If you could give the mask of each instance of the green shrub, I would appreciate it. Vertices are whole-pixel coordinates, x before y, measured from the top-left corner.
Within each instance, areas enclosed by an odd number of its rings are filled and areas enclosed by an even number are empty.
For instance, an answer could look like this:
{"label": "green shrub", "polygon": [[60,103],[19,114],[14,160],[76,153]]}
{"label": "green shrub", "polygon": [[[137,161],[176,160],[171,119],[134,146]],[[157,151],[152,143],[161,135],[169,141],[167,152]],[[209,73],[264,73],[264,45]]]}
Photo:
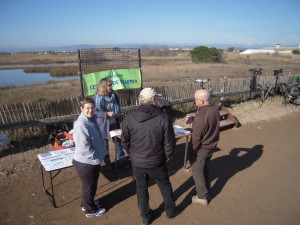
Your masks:
{"label": "green shrub", "polygon": [[292,53],[296,55],[300,55],[300,50],[293,50]]}
{"label": "green shrub", "polygon": [[222,57],[222,51],[219,50],[213,47],[214,48],[209,48],[205,46],[197,46],[190,52],[192,60],[195,63],[202,63],[200,62],[207,63],[211,63],[209,62],[218,63],[223,62]]}

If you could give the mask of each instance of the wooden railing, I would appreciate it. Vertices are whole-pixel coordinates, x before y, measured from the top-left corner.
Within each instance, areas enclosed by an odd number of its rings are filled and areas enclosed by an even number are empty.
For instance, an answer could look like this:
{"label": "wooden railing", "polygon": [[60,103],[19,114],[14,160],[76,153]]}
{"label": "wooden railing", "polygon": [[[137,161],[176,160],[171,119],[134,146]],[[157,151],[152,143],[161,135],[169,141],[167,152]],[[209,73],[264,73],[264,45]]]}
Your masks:
{"label": "wooden railing", "polygon": [[[79,108],[80,96],[70,97],[55,101],[47,101],[32,103],[27,103],[4,105],[0,106],[0,130],[7,130],[16,129],[34,126],[46,125],[55,123],[68,122],[73,121],[80,112]],[[218,97],[250,93],[250,78],[243,78],[233,79],[223,78],[209,83],[213,92],[213,97]],[[172,105],[185,103],[193,101],[194,92],[199,88],[199,84],[195,83],[185,84],[165,86],[153,87],[158,92],[162,94],[164,99],[168,101]],[[122,111],[125,113],[131,110],[138,105],[139,88],[135,90],[121,90],[117,91]],[[263,76],[257,78],[257,82],[266,89],[271,85],[274,80],[274,77],[261,77]],[[293,76],[283,76],[279,78],[278,83],[287,83],[289,84],[293,82]]]}

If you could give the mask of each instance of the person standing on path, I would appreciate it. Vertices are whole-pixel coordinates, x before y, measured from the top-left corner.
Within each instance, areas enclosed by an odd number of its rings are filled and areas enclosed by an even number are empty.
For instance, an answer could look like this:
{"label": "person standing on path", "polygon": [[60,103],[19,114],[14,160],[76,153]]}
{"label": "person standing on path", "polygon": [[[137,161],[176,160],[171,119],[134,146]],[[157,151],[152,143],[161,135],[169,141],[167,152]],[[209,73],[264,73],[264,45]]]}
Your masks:
{"label": "person standing on path", "polygon": [[190,153],[191,168],[196,188],[197,195],[192,197],[192,202],[198,204],[204,205],[208,205],[208,200],[210,188],[209,171],[209,163],[212,156],[212,152],[216,147],[219,139],[220,121],[218,109],[216,107],[212,106],[210,100],[211,96],[209,91],[205,89],[200,89],[195,92],[195,103],[198,109],[194,117],[188,117],[186,120],[187,125],[192,123],[192,149]]}
{"label": "person standing on path", "polygon": [[95,104],[93,98],[85,97],[80,103],[81,114],[79,116],[74,125],[73,134],[75,145],[76,147],[72,163],[74,168],[78,175],[80,179],[82,187],[82,193],[81,210],[85,212],[87,217],[101,216],[105,213],[105,209],[101,208],[98,208],[99,204],[98,200],[94,200],[96,193],[100,170],[100,166],[101,162],[106,154],[105,144],[103,139],[100,137],[100,133],[98,128],[96,124],[96,119],[94,114],[94,110]]}
{"label": "person standing on path", "polygon": [[176,141],[173,127],[166,114],[162,113],[158,106],[157,93],[151,88],[144,88],[139,95],[139,107],[126,117],[122,126],[122,146],[130,154],[134,179],[135,177],[138,206],[143,223],[146,225],[151,223],[151,212],[149,204],[149,194],[148,189],[149,181],[149,177],[153,177],[161,192],[164,201],[166,213],[166,217],[170,219],[176,217],[176,208],[171,184],[169,178],[166,162],[171,159],[175,148]]}
{"label": "person standing on path", "polygon": [[[97,92],[94,97],[96,110],[95,113],[97,116],[97,123],[99,127],[102,138],[106,141],[107,154],[104,159],[104,162],[106,166],[106,170],[110,171],[113,169],[110,158],[109,151],[108,140],[110,137],[110,130],[120,129],[121,119],[121,113],[119,105],[119,101],[117,95],[112,88],[112,82],[109,78],[104,78],[99,81]],[[118,164],[126,168],[130,168],[130,164],[128,160],[125,155],[125,153],[122,148],[120,139],[116,137],[112,137],[113,141],[117,155],[118,159]]]}

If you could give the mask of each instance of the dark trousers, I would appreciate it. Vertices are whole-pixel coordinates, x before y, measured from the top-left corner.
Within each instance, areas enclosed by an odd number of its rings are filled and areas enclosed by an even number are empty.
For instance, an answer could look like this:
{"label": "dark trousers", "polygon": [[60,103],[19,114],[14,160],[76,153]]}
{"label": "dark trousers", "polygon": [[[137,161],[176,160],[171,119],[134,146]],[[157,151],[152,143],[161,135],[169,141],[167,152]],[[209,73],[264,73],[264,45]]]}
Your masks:
{"label": "dark trousers", "polygon": [[98,209],[97,208],[94,202],[94,198],[96,194],[97,186],[100,170],[100,165],[93,165],[77,162],[79,161],[73,160],[73,166],[79,177],[82,185],[82,196],[81,207],[85,207],[86,211],[86,213],[90,213],[94,212]]}
{"label": "dark trousers", "polygon": [[138,205],[139,210],[141,215],[143,219],[149,219],[150,217],[149,194],[148,189],[149,181],[149,177],[153,178],[158,186],[162,195],[164,201],[166,213],[171,214],[175,212],[175,204],[174,200],[172,187],[169,179],[168,172],[166,165],[163,165],[156,168],[143,168],[132,166],[133,171],[133,175],[135,179],[136,183],[136,189]]}
{"label": "dark trousers", "polygon": [[192,165],[191,166],[192,173],[196,188],[197,195],[199,198],[206,199],[208,198],[209,190],[210,190],[209,169],[209,163],[212,156],[212,150],[202,149],[201,149],[197,151],[191,150],[190,154],[191,160]]}

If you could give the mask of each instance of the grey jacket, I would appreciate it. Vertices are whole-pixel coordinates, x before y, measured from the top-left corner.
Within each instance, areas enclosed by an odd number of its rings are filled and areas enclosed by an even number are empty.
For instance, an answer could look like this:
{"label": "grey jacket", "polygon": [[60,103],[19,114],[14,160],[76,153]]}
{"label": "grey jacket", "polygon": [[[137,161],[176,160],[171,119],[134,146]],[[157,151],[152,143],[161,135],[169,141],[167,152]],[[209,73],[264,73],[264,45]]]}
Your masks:
{"label": "grey jacket", "polygon": [[73,131],[73,136],[75,144],[75,149],[74,160],[79,162],[88,164],[93,165],[99,165],[103,159],[106,154],[106,150],[104,140],[101,138],[100,133],[95,123],[95,118],[94,116],[91,122],[82,112],[75,123]]}

